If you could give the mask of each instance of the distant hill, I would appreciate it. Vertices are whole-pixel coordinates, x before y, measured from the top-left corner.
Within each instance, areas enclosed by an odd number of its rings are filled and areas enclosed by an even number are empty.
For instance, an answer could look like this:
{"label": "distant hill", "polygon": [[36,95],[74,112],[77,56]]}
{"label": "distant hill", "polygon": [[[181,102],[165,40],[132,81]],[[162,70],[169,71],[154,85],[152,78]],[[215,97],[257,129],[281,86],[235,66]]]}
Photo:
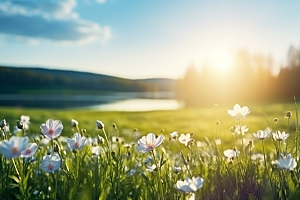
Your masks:
{"label": "distant hill", "polygon": [[99,74],[83,72],[37,68],[28,68],[8,67],[0,66],[0,80],[1,90],[0,94],[19,93],[32,93],[47,92],[51,93],[55,92],[70,93],[75,93],[114,92],[137,92],[174,91],[175,84],[176,80],[162,78],[156,79],[144,79],[134,80]]}

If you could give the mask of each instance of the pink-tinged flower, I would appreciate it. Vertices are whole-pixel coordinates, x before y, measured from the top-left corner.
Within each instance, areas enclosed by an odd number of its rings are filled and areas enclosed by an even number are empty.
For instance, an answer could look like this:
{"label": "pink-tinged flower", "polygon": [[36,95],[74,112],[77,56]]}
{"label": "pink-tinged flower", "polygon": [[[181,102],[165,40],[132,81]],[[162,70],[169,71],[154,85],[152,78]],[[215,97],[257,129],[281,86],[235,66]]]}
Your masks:
{"label": "pink-tinged flower", "polygon": [[194,141],[194,139],[192,139],[190,134],[188,132],[185,136],[185,134],[181,134],[179,138],[178,139],[179,142],[183,144],[185,144],[185,146],[187,146],[191,143],[190,142]]}
{"label": "pink-tinged flower", "polygon": [[20,137],[12,136],[8,141],[6,140],[2,141],[0,145],[0,152],[7,158],[15,158],[21,155],[21,154],[26,148],[29,142],[29,141],[28,137]]}
{"label": "pink-tinged flower", "polygon": [[46,125],[45,123],[40,126],[41,131],[45,136],[47,138],[51,140],[52,139],[59,137],[63,129],[63,125],[62,125],[61,121],[57,120],[54,120],[50,118],[46,121]]}
{"label": "pink-tinged flower", "polygon": [[146,136],[144,136],[140,139],[138,141],[137,151],[142,152],[140,153],[145,153],[152,150],[156,147],[158,147],[163,141],[165,136],[161,135],[156,138],[154,133],[150,133]]}
{"label": "pink-tinged flower", "polygon": [[242,107],[238,104],[235,104],[233,110],[228,110],[227,112],[229,116],[233,117],[233,118],[238,120],[243,119],[247,116],[250,112],[249,108],[246,106]]}
{"label": "pink-tinged flower", "polygon": [[66,141],[69,147],[69,148],[73,150],[73,149],[76,150],[82,149],[83,145],[84,146],[86,139],[85,137],[80,137],[82,136],[78,133],[76,133],[74,134],[72,140],[71,138],[67,138]]}
{"label": "pink-tinged flower", "polygon": [[23,157],[28,158],[33,156],[33,155],[36,151],[38,147],[36,143],[28,143],[26,149],[21,153],[21,157]]}
{"label": "pink-tinged flower", "polygon": [[253,133],[253,135],[257,138],[261,140],[263,140],[267,138],[271,135],[271,129],[266,128],[268,129],[264,130],[258,130],[257,133]]}
{"label": "pink-tinged flower", "polygon": [[289,133],[285,133],[283,130],[282,134],[280,131],[275,132],[277,133],[272,133],[273,135],[273,137],[275,141],[279,141],[282,142],[283,140],[283,142],[289,137]]}
{"label": "pink-tinged flower", "polygon": [[179,192],[188,193],[195,192],[203,186],[204,182],[203,178],[199,177],[194,178],[193,176],[192,179],[188,177],[185,177],[187,178],[183,181],[179,180],[174,186],[174,188],[178,190]]}
{"label": "pink-tinged flower", "polygon": [[24,129],[27,130],[29,129],[30,120],[30,116],[25,115],[21,115],[20,120],[20,122],[22,122]]}
{"label": "pink-tinged flower", "polygon": [[56,153],[53,154],[44,156],[41,162],[40,169],[48,173],[52,172],[58,169],[59,169],[61,162],[61,160],[58,154]]}
{"label": "pink-tinged flower", "polygon": [[297,164],[296,160],[292,157],[291,156],[289,153],[287,156],[275,161],[274,163],[277,164],[278,167],[282,169],[291,170],[293,170],[297,165]]}

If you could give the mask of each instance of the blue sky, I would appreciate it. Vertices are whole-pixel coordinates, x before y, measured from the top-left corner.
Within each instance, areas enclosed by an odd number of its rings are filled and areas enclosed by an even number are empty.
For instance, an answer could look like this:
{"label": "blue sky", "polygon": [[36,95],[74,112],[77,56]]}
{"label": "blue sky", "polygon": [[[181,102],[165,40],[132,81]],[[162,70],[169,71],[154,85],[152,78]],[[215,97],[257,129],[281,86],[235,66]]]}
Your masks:
{"label": "blue sky", "polygon": [[100,73],[128,78],[143,78],[158,77],[179,78],[183,76],[186,69],[193,61],[198,68],[206,59],[218,59],[222,62],[220,54],[229,55],[242,47],[252,53],[259,53],[273,56],[277,67],[286,63],[286,55],[290,45],[300,47],[300,1],[259,0],[225,0],[221,1],[195,0],[100,0],[58,0],[52,1],[38,0],[16,1],[0,0],[0,65],[40,67],[81,71]]}

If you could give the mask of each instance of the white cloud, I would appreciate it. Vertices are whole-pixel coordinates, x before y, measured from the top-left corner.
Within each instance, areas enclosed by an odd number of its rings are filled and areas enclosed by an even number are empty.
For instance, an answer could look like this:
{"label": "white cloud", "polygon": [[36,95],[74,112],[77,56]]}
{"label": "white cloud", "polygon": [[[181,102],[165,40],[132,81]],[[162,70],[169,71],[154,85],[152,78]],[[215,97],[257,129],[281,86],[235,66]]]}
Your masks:
{"label": "white cloud", "polygon": [[76,7],[76,0],[70,0],[46,1],[30,0],[28,1],[6,1],[0,2],[0,19],[2,26],[0,26],[0,33],[11,36],[12,35],[16,36],[16,41],[30,41],[31,42],[39,39],[43,39],[66,43],[76,43],[83,44],[96,41],[104,42],[111,38],[110,26],[103,27],[94,22],[81,19],[77,13],[72,10]]}

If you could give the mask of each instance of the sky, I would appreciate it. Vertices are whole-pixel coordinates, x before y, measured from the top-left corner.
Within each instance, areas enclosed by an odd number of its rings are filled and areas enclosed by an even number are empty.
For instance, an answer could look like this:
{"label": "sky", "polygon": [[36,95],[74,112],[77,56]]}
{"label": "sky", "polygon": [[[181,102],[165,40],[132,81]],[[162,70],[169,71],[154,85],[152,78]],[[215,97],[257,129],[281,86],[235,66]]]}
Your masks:
{"label": "sky", "polygon": [[292,45],[300,48],[300,1],[264,0],[265,1],[254,0],[144,0],[31,0],[22,1],[0,0],[0,65],[5,66],[28,67],[39,67],[89,72],[104,74],[133,79],[161,77],[166,78],[182,78],[188,66],[193,62],[199,69],[205,60],[216,59],[219,65],[226,62],[230,55],[240,49],[247,49],[251,54],[258,53],[268,56],[272,55],[277,67],[285,65],[288,49]]}

